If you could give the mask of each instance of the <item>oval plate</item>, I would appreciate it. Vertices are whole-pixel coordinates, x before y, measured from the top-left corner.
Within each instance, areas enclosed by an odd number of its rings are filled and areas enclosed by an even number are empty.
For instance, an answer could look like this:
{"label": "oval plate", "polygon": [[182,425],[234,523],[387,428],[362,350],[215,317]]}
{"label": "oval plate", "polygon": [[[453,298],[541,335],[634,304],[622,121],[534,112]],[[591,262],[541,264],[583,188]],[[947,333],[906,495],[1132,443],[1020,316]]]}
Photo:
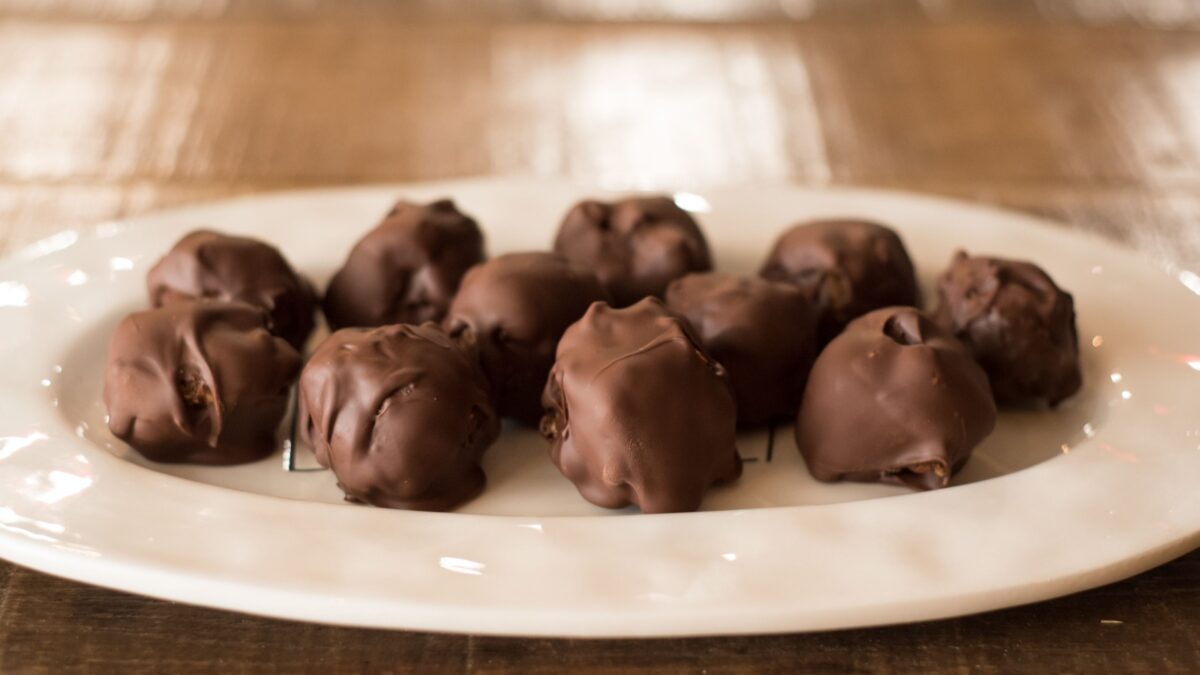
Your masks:
{"label": "oval plate", "polygon": [[998,428],[950,489],[920,494],[883,486],[815,483],[804,470],[787,428],[743,436],[739,447],[749,462],[743,481],[711,493],[700,513],[649,516],[600,510],[585,503],[549,463],[537,435],[511,428],[487,456],[488,491],[455,513],[415,513],[344,505],[328,472],[284,472],[279,457],[239,468],[159,467],[142,460],[106,431],[99,384],[109,332],[121,315],[144,305],[144,272],[181,234],[200,225],[254,235],[279,245],[298,268],[322,283],[395,198],[429,199],[451,195],[484,225],[491,253],[547,247],[560,216],[574,200],[603,192],[551,181],[498,179],[285,193],[207,204],[56,235],[0,264],[0,555],[16,563],[72,579],[171,600],[285,618],[346,625],[512,635],[617,637],[783,632],[875,625],[960,615],[1055,597],[1126,577],[1200,546],[1200,278],[1188,272],[1167,275],[1124,248],[1024,216],[941,199],[879,191],[774,187],[675,194],[677,202],[698,214],[723,270],[752,272],[779,231],[797,219],[844,214],[875,218],[894,225],[908,243],[926,291],[955,248],[1034,260],[1076,296],[1086,381],[1084,390],[1057,411],[1003,414]]}

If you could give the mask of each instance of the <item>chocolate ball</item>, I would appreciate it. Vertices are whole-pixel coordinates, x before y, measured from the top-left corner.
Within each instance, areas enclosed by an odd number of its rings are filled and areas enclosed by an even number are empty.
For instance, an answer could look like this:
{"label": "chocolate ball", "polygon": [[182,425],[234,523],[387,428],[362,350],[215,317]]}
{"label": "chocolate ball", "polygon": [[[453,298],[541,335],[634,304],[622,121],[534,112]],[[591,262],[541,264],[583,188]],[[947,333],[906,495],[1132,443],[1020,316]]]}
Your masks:
{"label": "chocolate ball", "polygon": [[488,394],[487,385],[473,358],[435,324],[420,325],[393,325],[372,329],[341,329],[319,345],[301,375],[299,391],[303,434],[312,443],[318,463],[332,470],[348,500],[385,507],[427,510],[449,510],[479,494],[486,481],[480,465],[481,456],[498,435],[501,428]]}
{"label": "chocolate ball", "polygon": [[208,230],[196,230],[183,237],[147,274],[147,290],[153,307],[202,298],[226,301],[241,301],[263,308],[268,313],[270,330],[300,350],[315,326],[314,316],[318,305],[314,289],[306,279],[298,275],[275,247],[253,238],[228,235]]}
{"label": "chocolate ball", "polygon": [[1058,287],[1042,269],[1028,262],[986,257],[972,257],[959,250],[938,282],[940,303],[937,320],[960,339],[987,373],[996,401],[1002,405],[1028,406],[1055,405],[1078,391],[1082,383],[1073,297]]}
{"label": "chocolate ball", "polygon": [[478,350],[484,373],[491,385],[496,405],[500,415],[514,417],[525,424],[537,425],[542,415],[541,393],[554,360],[558,342],[566,328],[581,317],[593,302],[606,299],[607,295],[592,272],[552,253],[533,252],[504,255],[473,267],[465,276],[443,324],[454,338],[472,343]]}
{"label": "chocolate ball", "polygon": [[397,203],[381,223],[357,242],[344,265],[334,276],[327,289],[324,304],[325,314],[332,327],[370,327],[398,323],[418,323],[442,320],[466,270],[484,259],[484,237],[475,221],[459,211],[451,200],[440,200],[427,205],[402,201]]}
{"label": "chocolate ball", "polygon": [[547,413],[542,422],[542,433],[552,442],[551,459],[587,500],[604,508],[618,508],[635,503],[645,513],[696,511],[708,487],[738,478],[742,464],[735,447],[736,407],[724,368],[703,351],[684,319],[667,311],[659,299],[647,298],[626,309],[614,309],[601,301],[592,305],[582,319],[567,329],[558,346],[557,359],[546,384],[543,400]]}
{"label": "chocolate ball", "polygon": [[812,370],[795,426],[796,441],[812,476],[823,481],[844,480],[901,484],[916,489],[945,488],[952,475],[965,464],[973,449],[993,430],[997,413],[985,374],[962,344],[927,315],[912,307],[893,307],[873,311],[855,320],[820,353]]}
{"label": "chocolate ball", "polygon": [[900,238],[893,230],[876,223],[857,220],[818,220],[797,225],[784,232],[776,241],[759,274],[765,278],[793,283],[806,293],[818,312],[818,335],[822,344],[828,343],[853,319],[872,310],[893,305],[919,305],[919,293],[913,265]]}
{"label": "chocolate ball", "polygon": [[593,270],[609,293],[615,306],[628,306],[648,296],[661,297],[671,281],[690,272],[711,270],[712,266],[707,243],[696,221],[667,196],[629,198],[611,203],[589,200],[578,203],[563,218],[553,249],[576,263]]}
{"label": "chocolate ball", "polygon": [[688,319],[706,352],[728,371],[737,403],[738,423],[742,428],[762,425],[795,415],[817,350],[815,316],[804,293],[790,284],[720,273],[699,273],[688,275],[671,283],[666,292],[666,307]]}
{"label": "chocolate ball", "polygon": [[303,365],[299,353],[284,340],[269,333],[266,311],[243,302],[177,301],[161,308],[129,314],[119,323],[113,335],[107,361],[103,396],[112,433],[152,461],[173,463],[234,464],[258,460],[271,454],[276,446],[276,434],[287,409],[290,387]]}

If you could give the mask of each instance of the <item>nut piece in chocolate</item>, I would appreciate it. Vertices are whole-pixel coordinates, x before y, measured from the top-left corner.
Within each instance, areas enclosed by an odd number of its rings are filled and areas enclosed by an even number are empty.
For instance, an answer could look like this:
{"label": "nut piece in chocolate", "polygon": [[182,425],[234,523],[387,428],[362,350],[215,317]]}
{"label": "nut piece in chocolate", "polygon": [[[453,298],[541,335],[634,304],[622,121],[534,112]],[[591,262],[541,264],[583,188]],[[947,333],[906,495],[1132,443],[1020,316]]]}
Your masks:
{"label": "nut piece in chocolate", "polygon": [[605,508],[620,508],[634,503],[645,513],[696,511],[708,487],[738,478],[742,464],[735,447],[736,407],[724,368],[705,353],[682,318],[670,313],[658,299],[647,298],[626,309],[614,309],[602,302],[593,304],[586,314],[564,333],[542,400],[547,412],[542,421],[542,433],[552,442],[551,459],[587,500]]}
{"label": "nut piece in chocolate", "polygon": [[176,302],[203,298],[225,301],[240,301],[263,308],[268,314],[270,330],[300,350],[314,327],[317,299],[312,284],[295,272],[276,247],[252,238],[228,235],[208,230],[196,230],[184,236],[147,274],[147,288],[151,306],[158,307]]}
{"label": "nut piece in chocolate", "polygon": [[720,273],[695,273],[672,282],[666,293],[666,307],[688,319],[706,352],[728,370],[737,403],[739,427],[759,426],[795,416],[807,378],[817,352],[815,315],[805,294],[793,285],[754,277],[743,277]]}
{"label": "nut piece in chocolate", "polygon": [[946,487],[952,475],[965,464],[974,448],[992,431],[996,420],[996,410],[986,375],[959,341],[921,311],[910,307],[894,307],[873,311],[854,321],[820,353],[813,368],[795,427],[796,441],[812,476],[823,481],[844,480],[901,484],[918,490]]}
{"label": "nut piece in chocolate", "polygon": [[1037,266],[1027,262],[988,257],[973,257],[959,250],[937,283],[940,303],[937,320],[961,340],[988,374],[995,399],[1000,405],[1024,407],[1054,406],[1077,391],[1082,382],[1073,298]]}
{"label": "nut piece in chocolate", "polygon": [[270,455],[276,447],[276,433],[287,408],[289,389],[303,365],[299,354],[287,342],[267,331],[267,317],[263,309],[243,303],[202,300],[174,302],[161,308],[129,314],[116,327],[109,350],[103,396],[112,433],[151,460],[168,463],[233,464],[254,461]]}
{"label": "nut piece in chocolate", "polygon": [[499,414],[517,419],[527,425],[536,426],[542,416],[541,393],[554,360],[558,342],[566,328],[579,319],[593,302],[608,298],[594,273],[554,253],[531,252],[504,255],[473,267],[465,276],[443,324],[454,338],[474,345],[478,350],[485,375],[490,382]]}
{"label": "nut piece in chocolate", "polygon": [[777,239],[760,272],[764,278],[793,283],[806,293],[818,312],[818,335],[822,345],[832,339],[853,319],[871,310],[890,306],[919,304],[919,293],[913,265],[899,236],[891,229],[873,222],[857,220],[817,220],[793,226]]}
{"label": "nut piece in chocolate", "polygon": [[667,196],[629,198],[610,203],[589,200],[578,203],[563,218],[553,249],[576,263],[593,270],[609,293],[615,306],[628,306],[648,296],[662,297],[671,281],[690,272],[711,270],[712,266],[708,245],[696,221]]}
{"label": "nut piece in chocolate", "polygon": [[381,223],[356,243],[345,263],[329,283],[324,300],[325,315],[332,328],[353,327],[371,327],[396,323],[418,323],[442,320],[466,270],[484,259],[484,237],[476,222],[458,210],[452,200],[446,199],[423,205],[402,201],[397,203]]}
{"label": "nut piece in chocolate", "polygon": [[485,476],[480,466],[481,455],[499,434],[500,424],[488,396],[487,385],[473,358],[435,324],[393,325],[372,329],[341,329],[321,343],[304,369],[300,381],[300,421],[305,437],[312,443],[318,463],[332,470],[348,500],[384,507],[424,510],[449,510],[476,496],[484,488]]}

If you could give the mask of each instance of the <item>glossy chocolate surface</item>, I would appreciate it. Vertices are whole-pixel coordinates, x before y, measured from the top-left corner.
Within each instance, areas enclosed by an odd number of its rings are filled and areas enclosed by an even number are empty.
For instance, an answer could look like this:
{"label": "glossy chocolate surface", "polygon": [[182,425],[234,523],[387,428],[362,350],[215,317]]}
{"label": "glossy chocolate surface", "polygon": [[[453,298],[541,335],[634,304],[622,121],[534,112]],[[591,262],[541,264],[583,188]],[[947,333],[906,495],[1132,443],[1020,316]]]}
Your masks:
{"label": "glossy chocolate surface", "polygon": [[795,225],[777,239],[760,272],[764,278],[793,283],[806,293],[818,312],[818,332],[822,345],[832,339],[853,319],[872,310],[889,306],[919,304],[919,292],[913,265],[898,234],[883,225],[862,220],[819,220]]}
{"label": "glossy chocolate surface", "polygon": [[528,425],[536,426],[542,415],[541,394],[555,357],[558,342],[566,328],[581,317],[593,302],[607,299],[606,293],[593,273],[554,253],[530,252],[500,256],[472,268],[465,276],[443,324],[455,339],[473,344],[478,351],[485,376],[491,384],[499,415],[515,418]]}
{"label": "glossy chocolate surface", "polygon": [[1073,297],[1058,286],[1041,268],[1027,262],[987,257],[973,257],[960,250],[938,281],[939,301],[937,320],[961,340],[988,374],[995,399],[1002,405],[1023,406],[1054,406],[1077,391],[1082,383]]}
{"label": "glossy chocolate surface", "polygon": [[548,412],[542,421],[542,432],[552,443],[551,458],[587,501],[610,509],[635,504],[645,513],[696,511],[708,487],[738,478],[742,464],[735,447],[736,406],[725,370],[702,350],[684,319],[668,311],[658,299],[647,298],[624,310],[597,303],[563,335],[542,400]]}
{"label": "glossy chocolate surface", "polygon": [[431,323],[419,326],[393,325],[372,329],[344,329],[334,333],[318,347],[300,377],[300,419],[304,435],[312,443],[318,463],[332,470],[348,500],[385,507],[427,510],[450,510],[481,492],[486,480],[479,461],[483,453],[499,434],[500,426],[488,393],[487,385],[473,358],[436,325]]}
{"label": "glossy chocolate surface", "polygon": [[228,235],[209,230],[196,230],[183,237],[147,274],[147,289],[152,306],[157,307],[175,302],[201,299],[244,302],[263,308],[268,313],[270,330],[300,350],[313,328],[318,302],[312,284],[295,272],[276,247],[252,238]]}
{"label": "glossy chocolate surface", "polygon": [[286,341],[268,332],[266,314],[261,308],[242,303],[201,300],[173,302],[165,307],[132,313],[122,320],[112,336],[105,374],[104,398],[111,432],[153,461],[211,464],[233,464],[259,460],[275,451],[277,430],[286,412],[290,388],[301,368],[301,357]]}
{"label": "glossy chocolate surface", "polygon": [[483,234],[475,221],[459,211],[451,200],[446,199],[424,205],[403,201],[397,203],[380,224],[356,243],[342,268],[335,274],[326,291],[324,310],[331,327],[370,327],[398,323],[418,324],[443,319],[465,271],[485,259]]}
{"label": "glossy chocolate surface", "polygon": [[743,277],[721,273],[698,273],[688,275],[671,283],[666,294],[666,306],[688,320],[705,350],[727,370],[735,393],[739,427],[753,427],[795,416],[809,371],[817,352],[815,315],[805,294],[793,285],[754,277]]}
{"label": "glossy chocolate surface", "polygon": [[902,484],[915,489],[945,488],[953,474],[965,464],[973,449],[995,428],[996,412],[986,375],[959,341],[914,307],[895,307],[876,310],[856,319],[820,353],[813,368],[795,427],[796,442],[813,477],[825,481],[848,480]]}
{"label": "glossy chocolate surface", "polygon": [[708,245],[696,220],[667,196],[629,198],[610,203],[589,200],[578,203],[563,218],[553,249],[576,263],[594,271],[609,293],[615,306],[628,306],[648,296],[662,297],[671,281],[690,272],[711,270],[712,266]]}

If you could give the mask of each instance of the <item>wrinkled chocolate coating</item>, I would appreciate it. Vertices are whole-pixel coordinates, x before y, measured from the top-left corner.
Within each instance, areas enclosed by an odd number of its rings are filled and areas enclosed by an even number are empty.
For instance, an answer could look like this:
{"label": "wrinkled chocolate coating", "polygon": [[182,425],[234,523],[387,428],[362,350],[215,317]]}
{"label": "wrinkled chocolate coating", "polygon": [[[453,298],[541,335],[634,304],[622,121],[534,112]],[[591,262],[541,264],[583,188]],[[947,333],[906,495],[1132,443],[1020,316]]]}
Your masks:
{"label": "wrinkled chocolate coating", "polygon": [[446,199],[423,205],[402,201],[397,203],[381,223],[356,243],[344,265],[334,276],[326,291],[324,310],[331,327],[370,327],[398,323],[418,323],[442,320],[466,270],[484,259],[484,237],[476,222],[458,210],[452,200]]}
{"label": "wrinkled chocolate coating", "polygon": [[372,329],[345,329],[337,331],[317,347],[300,378],[300,419],[305,437],[312,443],[318,463],[332,470],[348,500],[383,507],[447,511],[476,496],[484,488],[485,476],[480,466],[481,455],[499,434],[500,424],[488,396],[487,385],[473,358],[435,324],[393,325]]}
{"label": "wrinkled chocolate coating", "polygon": [[633,197],[610,203],[589,200],[578,203],[563,218],[553,249],[576,263],[593,270],[607,290],[616,306],[628,306],[648,296],[662,297],[670,281],[691,272],[711,270],[712,266],[708,245],[696,221],[667,196]]}
{"label": "wrinkled chocolate coating", "polygon": [[132,313],[119,322],[110,343],[103,396],[112,433],[152,461],[173,463],[232,464],[253,461],[270,455],[276,447],[276,433],[287,408],[290,387],[302,367],[301,356],[286,341],[268,332],[266,315],[263,309],[243,303],[202,300],[174,302],[162,308]]}
{"label": "wrinkled chocolate coating", "polygon": [[812,370],[795,428],[796,442],[813,477],[823,481],[845,480],[901,484],[918,490],[945,487],[951,476],[965,464],[973,449],[993,430],[997,414],[985,374],[961,343],[922,312],[912,307],[893,307],[873,311],[854,321],[820,353]]}
{"label": "wrinkled chocolate coating", "polygon": [[735,447],[736,407],[724,368],[705,353],[691,333],[686,321],[666,310],[661,301],[650,297],[625,309],[614,309],[599,301],[563,335],[543,397],[546,414],[542,421],[542,432],[552,443],[551,458],[587,501],[609,509],[635,504],[645,513],[696,511],[708,487],[738,478],[742,464]]}
{"label": "wrinkled chocolate coating", "polygon": [[537,425],[542,415],[541,394],[555,357],[558,342],[566,328],[579,319],[593,302],[608,298],[594,273],[552,253],[532,252],[504,255],[473,267],[464,277],[443,324],[454,338],[472,343],[478,350],[484,373],[491,385],[497,409],[502,416],[514,417],[527,425]]}
{"label": "wrinkled chocolate coating", "polygon": [[726,368],[735,394],[739,426],[744,428],[762,425],[795,415],[817,350],[815,316],[804,293],[793,285],[754,277],[743,277],[720,273],[699,273],[688,275],[671,283],[666,292],[666,306],[688,320],[708,354]]}
{"label": "wrinkled chocolate coating", "polygon": [[793,226],[777,239],[760,272],[764,278],[793,283],[804,291],[816,307],[818,314],[818,335],[822,344],[828,343],[853,319],[872,310],[889,306],[919,304],[919,292],[913,265],[899,236],[889,228],[872,222],[855,220],[818,220]]}
{"label": "wrinkled chocolate coating", "polygon": [[961,340],[988,374],[995,399],[1001,405],[1030,406],[1045,405],[1054,406],[1077,391],[1082,383],[1073,297],[1058,287],[1044,271],[1031,263],[987,257],[972,257],[959,250],[938,282],[940,303],[937,320]]}
{"label": "wrinkled chocolate coating", "polygon": [[228,235],[208,230],[197,230],[186,235],[148,272],[147,289],[152,306],[158,307],[175,302],[202,298],[226,301],[236,300],[263,308],[268,313],[271,331],[300,350],[315,326],[314,317],[318,302],[312,285],[296,273],[277,248],[256,239]]}

